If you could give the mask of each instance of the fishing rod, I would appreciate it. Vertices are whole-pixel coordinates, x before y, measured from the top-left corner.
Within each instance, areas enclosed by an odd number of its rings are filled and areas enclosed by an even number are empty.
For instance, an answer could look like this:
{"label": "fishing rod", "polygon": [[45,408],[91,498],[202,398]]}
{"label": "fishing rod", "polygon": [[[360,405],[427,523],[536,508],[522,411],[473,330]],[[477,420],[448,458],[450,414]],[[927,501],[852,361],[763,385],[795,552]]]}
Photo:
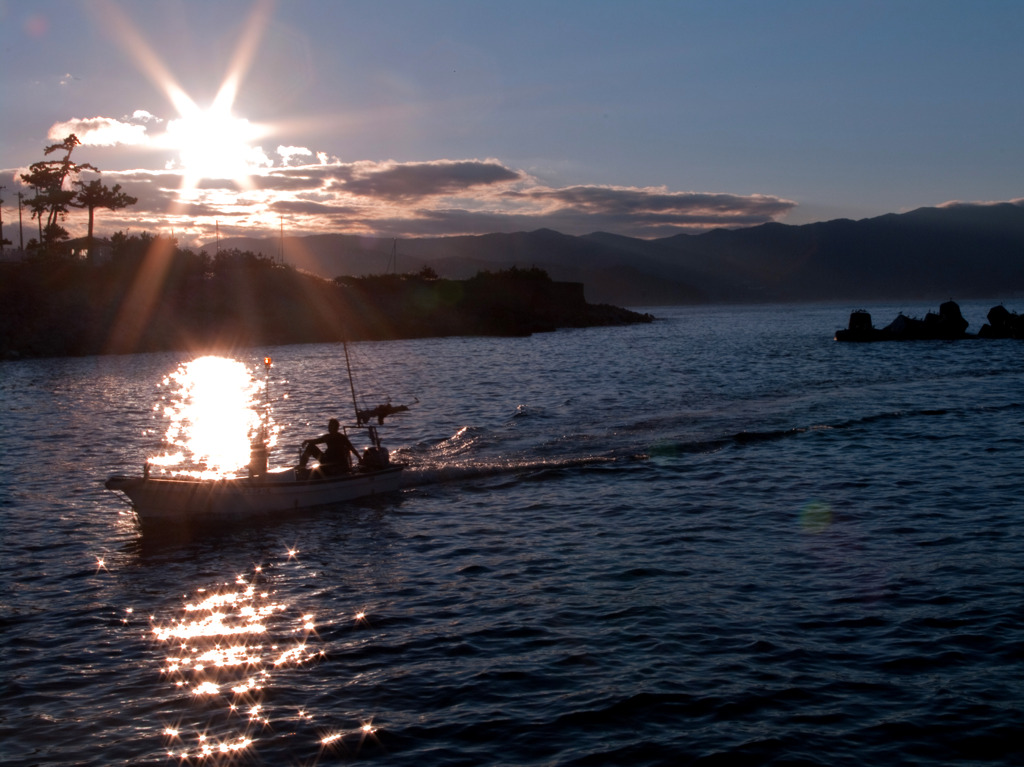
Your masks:
{"label": "fishing rod", "polygon": [[343,340],[343,346],[349,383],[354,411],[356,418],[356,423],[359,424],[360,420],[357,400],[354,385],[347,342]]}

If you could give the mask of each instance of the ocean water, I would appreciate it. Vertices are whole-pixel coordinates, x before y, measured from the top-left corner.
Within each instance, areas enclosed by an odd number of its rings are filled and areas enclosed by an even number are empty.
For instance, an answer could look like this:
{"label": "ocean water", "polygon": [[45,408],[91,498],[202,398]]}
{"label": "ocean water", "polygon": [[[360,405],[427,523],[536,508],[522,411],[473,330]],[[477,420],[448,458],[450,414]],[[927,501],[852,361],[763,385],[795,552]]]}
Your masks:
{"label": "ocean water", "polygon": [[[565,331],[523,338],[455,338],[352,345],[360,381],[414,406],[383,429],[393,456],[410,464],[401,493],[252,524],[217,527],[186,537],[141,532],[128,506],[101,485],[108,473],[137,472],[168,427],[171,375],[188,359],[173,354],[0,362],[0,574],[0,763],[15,765],[302,765],[360,763],[387,765],[1014,765],[1024,763],[1024,347],[1017,341],[918,342],[860,345],[831,340],[854,306],[657,307],[652,325]],[[238,356],[258,377],[264,353],[275,358],[268,397],[278,434],[272,462],[292,463],[300,440],[322,431],[327,417],[349,413],[342,348],[319,345],[253,349]],[[921,316],[933,306],[867,306],[881,325],[901,310]],[[976,332],[994,301],[960,304]]]}

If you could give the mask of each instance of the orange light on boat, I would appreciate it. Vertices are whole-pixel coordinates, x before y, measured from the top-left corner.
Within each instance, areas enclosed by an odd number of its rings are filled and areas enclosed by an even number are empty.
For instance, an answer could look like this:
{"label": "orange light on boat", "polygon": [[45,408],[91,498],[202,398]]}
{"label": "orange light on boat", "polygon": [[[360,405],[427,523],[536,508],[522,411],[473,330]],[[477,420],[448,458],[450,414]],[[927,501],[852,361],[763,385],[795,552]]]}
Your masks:
{"label": "orange light on boat", "polygon": [[269,355],[264,358],[264,365],[269,368],[272,364],[272,359]]}

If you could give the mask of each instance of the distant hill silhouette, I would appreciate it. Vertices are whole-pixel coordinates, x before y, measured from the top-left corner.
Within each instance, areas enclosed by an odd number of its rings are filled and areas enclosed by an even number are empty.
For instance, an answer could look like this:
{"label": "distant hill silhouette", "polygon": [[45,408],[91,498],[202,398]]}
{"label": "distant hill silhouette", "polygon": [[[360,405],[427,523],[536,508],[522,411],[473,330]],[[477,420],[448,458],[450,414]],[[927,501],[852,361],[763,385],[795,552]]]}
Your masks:
{"label": "distant hill silhouette", "polygon": [[[340,235],[285,237],[282,244],[285,262],[325,277],[378,274],[388,271],[415,272],[428,265],[444,278],[465,279],[482,270],[539,267],[556,280],[584,283],[588,302],[633,306],[719,302],[922,299],[1011,297],[1024,294],[1024,204],[1005,203],[928,208],[856,221],[844,219],[798,226],[770,223],[755,227],[645,240],[600,233],[574,237],[543,229],[534,232],[399,240],[395,265],[391,263],[394,240]],[[219,245],[277,256],[283,251],[280,239],[230,238]]]}

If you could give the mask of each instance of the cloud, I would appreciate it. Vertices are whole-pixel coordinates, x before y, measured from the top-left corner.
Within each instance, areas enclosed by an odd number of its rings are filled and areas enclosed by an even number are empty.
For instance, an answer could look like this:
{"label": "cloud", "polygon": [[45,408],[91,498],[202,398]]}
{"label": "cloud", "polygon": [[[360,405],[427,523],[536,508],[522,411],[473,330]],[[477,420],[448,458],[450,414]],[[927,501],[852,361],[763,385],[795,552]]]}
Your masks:
{"label": "cloud", "polygon": [[252,177],[251,181],[254,188],[269,191],[300,193],[304,191],[318,191],[326,184],[323,175],[316,172],[321,166],[304,166],[293,171],[289,169],[276,169],[268,173]]}
{"label": "cloud", "polygon": [[577,186],[561,189],[535,189],[520,193],[520,197],[542,203],[549,203],[564,211],[572,211],[579,215],[638,219],[646,219],[663,225],[674,223],[681,226],[692,226],[696,224],[724,226],[746,226],[767,222],[787,213],[795,207],[795,202],[768,195],[750,195],[746,196],[716,193],[670,192],[663,188],[646,188],[599,186]]}
{"label": "cloud", "polygon": [[1008,204],[1024,207],[1024,198],[1015,198],[1010,200],[1000,201],[971,201],[953,200],[942,203],[936,206],[938,208],[946,208],[963,207],[978,206],[978,207]]}
{"label": "cloud", "polygon": [[74,133],[85,146],[144,146],[150,142],[145,126],[105,117],[94,117],[92,118],[74,118],[68,121],[54,124],[48,131],[48,139],[55,141],[60,141]]}
{"label": "cloud", "polygon": [[295,199],[297,200],[284,200],[272,203],[270,207],[277,214],[295,214],[322,217],[327,216],[332,217],[343,216],[349,218],[355,215],[361,215],[361,209],[354,207],[322,202],[311,200]]}
{"label": "cloud", "polygon": [[[171,229],[186,243],[209,240],[214,227],[230,221],[235,232],[258,236],[282,224],[293,234],[340,233],[408,237],[526,231],[547,228],[574,235],[601,231],[646,238],[756,225],[781,218],[797,204],[777,196],[677,191],[666,188],[587,185],[552,187],[497,159],[445,159],[415,162],[344,162],[312,148],[280,144],[270,152],[251,145],[252,174],[242,185],[233,179],[203,178],[186,188],[183,183],[185,170],[173,159],[161,170],[103,170],[108,183],[119,183],[140,202],[125,211],[103,212],[99,224],[106,233],[122,228],[155,227],[159,232]],[[127,118],[79,118],[55,125],[49,136],[57,141],[74,132],[87,146],[161,150],[160,136],[148,135],[147,128],[163,121],[142,109]]]}
{"label": "cloud", "polygon": [[312,157],[313,151],[305,147],[287,146],[282,145],[277,147],[277,153],[282,159],[283,165],[290,165],[294,158],[301,157]]}
{"label": "cloud", "polygon": [[496,160],[473,160],[461,161],[440,160],[426,163],[390,163],[383,165],[371,165],[363,164],[351,166],[351,174],[338,179],[344,191],[352,194],[397,201],[433,196],[450,195],[462,193],[474,188],[514,182],[523,179],[522,174],[506,167]]}

